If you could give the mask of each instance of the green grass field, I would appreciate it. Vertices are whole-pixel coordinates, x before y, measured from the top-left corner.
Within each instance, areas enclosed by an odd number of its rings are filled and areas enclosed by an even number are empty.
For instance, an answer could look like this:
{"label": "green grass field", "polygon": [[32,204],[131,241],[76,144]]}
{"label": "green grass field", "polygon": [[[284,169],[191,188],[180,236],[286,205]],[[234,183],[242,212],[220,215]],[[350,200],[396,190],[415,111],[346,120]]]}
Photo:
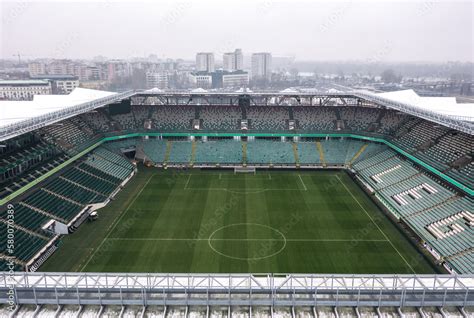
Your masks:
{"label": "green grass field", "polygon": [[76,233],[65,238],[61,247],[42,267],[42,271],[137,272],[206,272],[225,273],[229,272],[276,273],[433,273],[434,269],[407,240],[345,172],[329,171],[313,172],[259,172],[255,174],[236,174],[229,172],[189,170],[181,172],[165,171],[149,168],[140,168],[139,174],[126,186],[112,203],[100,211],[100,220],[82,225]]}

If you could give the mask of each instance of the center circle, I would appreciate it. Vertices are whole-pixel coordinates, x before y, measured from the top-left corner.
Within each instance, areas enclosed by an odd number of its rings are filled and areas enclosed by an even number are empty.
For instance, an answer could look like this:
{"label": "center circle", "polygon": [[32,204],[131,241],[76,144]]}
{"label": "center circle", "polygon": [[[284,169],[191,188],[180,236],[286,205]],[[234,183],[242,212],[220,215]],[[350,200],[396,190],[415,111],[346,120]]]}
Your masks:
{"label": "center circle", "polygon": [[[256,223],[237,223],[223,226],[212,232],[208,239],[208,244],[211,249],[218,254],[225,257],[238,260],[255,261],[272,257],[282,252],[286,246],[287,242],[285,235],[280,231],[270,226]],[[250,253],[246,256],[241,256],[237,253],[243,250],[238,248],[240,244],[245,244],[245,252]],[[246,232],[253,232],[254,237],[237,237],[240,235],[231,235],[234,234],[248,233]],[[221,246],[226,244],[231,246]]]}

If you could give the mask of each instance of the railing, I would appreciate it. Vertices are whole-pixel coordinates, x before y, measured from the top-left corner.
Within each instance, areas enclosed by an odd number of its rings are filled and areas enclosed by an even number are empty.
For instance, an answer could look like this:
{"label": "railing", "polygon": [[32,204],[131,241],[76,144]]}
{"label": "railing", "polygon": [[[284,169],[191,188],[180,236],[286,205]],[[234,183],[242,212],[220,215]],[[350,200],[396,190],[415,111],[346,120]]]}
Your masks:
{"label": "railing", "polygon": [[8,299],[7,290],[14,290],[15,304],[80,304],[161,305],[268,306],[459,306],[474,306],[474,276],[434,275],[359,275],[277,274],[158,274],[136,273],[12,273],[2,273],[0,277],[0,303],[6,303]]}
{"label": "railing", "polygon": [[0,141],[6,140],[35,130],[71,117],[79,114],[84,113],[117,101],[133,96],[136,92],[132,91],[127,91],[129,92],[120,93],[83,103],[64,109],[28,119],[12,124],[0,127]]}
{"label": "railing", "polygon": [[416,105],[411,105],[406,103],[394,101],[390,99],[365,91],[355,91],[353,95],[389,108],[398,110],[442,125],[473,135],[474,133],[474,118],[469,116],[450,116],[441,114],[428,110],[418,108]]}

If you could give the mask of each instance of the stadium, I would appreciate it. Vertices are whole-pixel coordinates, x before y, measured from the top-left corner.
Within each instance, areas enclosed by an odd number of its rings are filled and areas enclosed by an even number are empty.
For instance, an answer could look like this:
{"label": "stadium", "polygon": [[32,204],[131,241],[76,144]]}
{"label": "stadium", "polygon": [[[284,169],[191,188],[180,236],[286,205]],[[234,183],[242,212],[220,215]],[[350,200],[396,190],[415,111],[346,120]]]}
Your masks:
{"label": "stadium", "polygon": [[233,92],[148,90],[118,93],[77,88],[71,94],[35,96],[34,101],[0,102],[2,117],[0,124],[1,156],[0,221],[2,241],[0,256],[3,315],[12,297],[18,306],[12,314],[24,313],[75,316],[86,313],[92,316],[242,317],[437,316],[472,317],[474,302],[474,229],[474,117],[471,104],[459,104],[450,97],[420,97],[412,90],[378,93],[359,90],[336,91],[294,90],[255,92],[244,90]]}

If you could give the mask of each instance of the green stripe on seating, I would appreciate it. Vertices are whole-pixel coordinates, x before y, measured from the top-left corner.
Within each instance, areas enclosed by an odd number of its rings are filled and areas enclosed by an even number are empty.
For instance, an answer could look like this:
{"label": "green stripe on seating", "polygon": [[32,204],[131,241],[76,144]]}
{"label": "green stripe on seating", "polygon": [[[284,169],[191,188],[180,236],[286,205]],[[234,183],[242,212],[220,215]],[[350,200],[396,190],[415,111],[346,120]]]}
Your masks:
{"label": "green stripe on seating", "polygon": [[388,146],[402,155],[421,166],[450,184],[474,197],[474,190],[450,177],[426,163],[396,146],[390,142],[380,138],[366,136],[353,134],[313,134],[263,133],[250,133],[246,134],[236,133],[208,133],[204,132],[196,133],[168,133],[148,132],[146,133],[134,133],[122,135],[105,137],[101,140],[77,154],[57,167],[4,198],[3,200],[0,200],[0,205],[3,205],[31,188],[68,165],[94,149],[103,143],[109,141],[113,141],[123,139],[148,136],[179,137],[194,136],[203,137],[201,136],[216,137],[252,136],[259,137],[307,137],[320,138],[331,137],[335,138],[346,137],[355,139],[359,139],[382,143]]}

